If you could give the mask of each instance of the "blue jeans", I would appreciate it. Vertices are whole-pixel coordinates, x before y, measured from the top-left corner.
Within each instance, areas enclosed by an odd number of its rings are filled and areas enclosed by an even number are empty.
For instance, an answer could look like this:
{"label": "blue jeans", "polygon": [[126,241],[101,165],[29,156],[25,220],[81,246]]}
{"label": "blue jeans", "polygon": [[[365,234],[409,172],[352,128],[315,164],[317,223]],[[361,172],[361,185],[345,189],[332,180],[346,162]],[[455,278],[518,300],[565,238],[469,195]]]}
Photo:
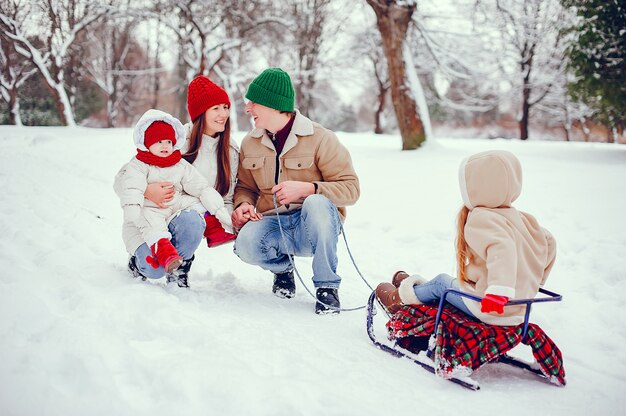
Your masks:
{"label": "blue jeans", "polygon": [[[204,219],[196,210],[183,210],[174,218],[169,222],[168,229],[172,236],[171,242],[177,250],[179,255],[185,260],[190,259],[198,247],[202,239],[206,224]],[[161,266],[155,269],[146,262],[146,256],[153,256],[150,249],[145,242],[135,251],[136,264],[142,275],[148,278],[155,279],[161,278],[166,274],[165,269]]]}
{"label": "blue jeans", "polygon": [[[443,296],[446,289],[453,289],[461,291],[460,285],[457,278],[442,273],[431,280],[423,284],[415,285],[413,289],[417,298],[423,303],[426,304],[434,302],[438,303]],[[449,293],[446,297],[446,301],[470,316],[475,317],[470,311],[465,304],[462,297],[453,293]]]}
{"label": "blue jeans", "polygon": [[340,230],[340,219],[336,206],[327,198],[318,194],[307,196],[302,206],[301,210],[279,215],[285,238],[281,235],[277,215],[273,214],[265,216],[260,221],[249,221],[242,227],[235,242],[234,252],[242,260],[247,263],[259,266],[276,274],[291,271],[292,267],[289,259],[289,255],[308,257],[313,256],[313,283],[316,288],[338,288],[342,279],[336,274],[337,264],[337,243]]}

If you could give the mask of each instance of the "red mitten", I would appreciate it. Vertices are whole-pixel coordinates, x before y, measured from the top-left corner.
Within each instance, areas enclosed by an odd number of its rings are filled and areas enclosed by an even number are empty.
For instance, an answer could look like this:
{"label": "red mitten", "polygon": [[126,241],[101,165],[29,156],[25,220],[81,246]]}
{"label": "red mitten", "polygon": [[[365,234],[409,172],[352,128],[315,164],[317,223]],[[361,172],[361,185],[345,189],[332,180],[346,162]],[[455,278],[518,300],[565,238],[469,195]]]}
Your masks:
{"label": "red mitten", "polygon": [[236,235],[226,232],[219,220],[215,216],[208,213],[205,214],[206,226],[204,235],[207,240],[208,247],[214,247],[223,244],[227,243],[236,239]]}
{"label": "red mitten", "polygon": [[223,228],[216,217],[208,212],[205,212],[204,217],[206,225],[204,233],[204,238],[208,238],[209,235],[217,229],[222,228],[223,230]]}
{"label": "red mitten", "polygon": [[504,305],[508,302],[509,298],[505,296],[502,296],[490,294],[486,294],[483,298],[481,302],[481,312],[487,313],[491,312],[495,312],[501,315],[504,311]]}

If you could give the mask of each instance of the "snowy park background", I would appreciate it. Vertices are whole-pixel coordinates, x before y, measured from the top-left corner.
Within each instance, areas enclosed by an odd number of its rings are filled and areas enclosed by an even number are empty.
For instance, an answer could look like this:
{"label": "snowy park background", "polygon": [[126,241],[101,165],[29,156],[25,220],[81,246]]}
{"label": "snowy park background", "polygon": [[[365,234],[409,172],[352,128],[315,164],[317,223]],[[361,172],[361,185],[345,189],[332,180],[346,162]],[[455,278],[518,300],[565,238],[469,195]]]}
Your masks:
{"label": "snowy park background", "polygon": [[[626,147],[617,145],[532,141],[442,139],[431,141],[420,151],[400,152],[400,137],[339,133],[339,137],[350,150],[361,181],[362,195],[357,205],[349,208],[344,232],[358,266],[372,286],[389,278],[398,268],[431,277],[440,272],[454,273],[454,217],[461,202],[457,182],[457,167],[463,156],[489,149],[509,149],[521,159],[524,172],[524,189],[515,206],[532,213],[555,235],[558,245],[557,261],[546,288],[563,294],[563,302],[534,306],[532,317],[562,349],[568,385],[560,389],[524,371],[499,364],[488,365],[473,374],[483,388],[474,393],[427,373],[407,360],[397,359],[373,347],[365,332],[365,310],[332,316],[315,316],[313,300],[299,283],[296,299],[284,300],[271,295],[271,274],[241,262],[232,252],[232,246],[198,249],[187,290],[133,280],[126,271],[127,258],[121,239],[122,213],[112,189],[113,174],[134,154],[130,129],[28,128],[0,126],[0,176],[3,186],[0,195],[0,368],[0,415],[278,415],[493,414],[522,415],[539,413],[549,415],[626,414],[625,302],[626,284]],[[341,297],[344,308],[365,304],[370,292],[354,270],[344,245],[340,240]],[[311,287],[309,261],[296,260],[306,283]],[[384,340],[384,313],[376,316],[377,335]]]}

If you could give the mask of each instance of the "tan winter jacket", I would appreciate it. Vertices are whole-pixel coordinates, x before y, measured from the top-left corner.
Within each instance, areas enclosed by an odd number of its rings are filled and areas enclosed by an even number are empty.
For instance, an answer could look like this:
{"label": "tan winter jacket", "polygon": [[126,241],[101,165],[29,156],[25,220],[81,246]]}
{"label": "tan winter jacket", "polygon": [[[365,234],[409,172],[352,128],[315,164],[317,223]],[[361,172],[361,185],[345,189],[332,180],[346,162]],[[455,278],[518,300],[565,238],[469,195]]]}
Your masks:
{"label": "tan winter jacket", "polygon": [[[258,212],[265,213],[274,209],[274,205],[271,190],[278,183],[290,180],[307,182],[317,184],[317,193],[325,196],[337,206],[342,220],[345,219],[346,211],[345,207],[356,203],[360,194],[359,180],[354,170],[349,152],[339,141],[333,132],[310,120],[296,111],[296,117],[281,154],[277,156],[273,144],[264,129],[254,129],[243,140],[241,145],[238,181],[235,191],[234,204],[235,208],[245,202],[255,205]],[[299,208],[300,204],[289,204],[289,208],[282,206],[278,208],[290,210]]]}
{"label": "tan winter jacket", "polygon": [[[519,161],[512,153],[505,151],[488,151],[471,156],[462,163],[459,172],[461,191],[465,205],[470,209],[465,228],[465,238],[469,249],[470,261],[466,269],[466,277],[471,281],[462,285],[465,291],[481,297],[488,293],[508,297],[512,299],[534,298],[537,294],[540,286],[544,284],[553,265],[556,254],[556,244],[551,234],[545,229],[541,227],[533,216],[515,209],[511,205],[520,194],[522,185],[522,173]],[[480,303],[464,297],[465,305],[483,322],[500,326],[515,325],[522,323],[526,306],[506,306],[502,315],[480,312]]]}

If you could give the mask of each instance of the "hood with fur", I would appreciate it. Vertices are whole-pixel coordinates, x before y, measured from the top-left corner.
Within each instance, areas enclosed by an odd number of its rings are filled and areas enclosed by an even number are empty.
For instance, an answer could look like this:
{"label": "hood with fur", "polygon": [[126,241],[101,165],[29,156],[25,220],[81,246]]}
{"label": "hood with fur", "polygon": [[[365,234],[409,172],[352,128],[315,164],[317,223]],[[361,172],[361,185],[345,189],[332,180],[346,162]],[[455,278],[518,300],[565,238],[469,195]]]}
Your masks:
{"label": "hood with fur", "polygon": [[147,129],[154,121],[162,121],[168,123],[174,128],[176,139],[176,143],[174,146],[174,150],[180,150],[185,143],[186,139],[186,134],[185,129],[182,124],[178,119],[167,113],[156,109],[149,109],[141,116],[134,129],[133,138],[135,145],[139,150],[148,151],[144,144],[144,136]]}

